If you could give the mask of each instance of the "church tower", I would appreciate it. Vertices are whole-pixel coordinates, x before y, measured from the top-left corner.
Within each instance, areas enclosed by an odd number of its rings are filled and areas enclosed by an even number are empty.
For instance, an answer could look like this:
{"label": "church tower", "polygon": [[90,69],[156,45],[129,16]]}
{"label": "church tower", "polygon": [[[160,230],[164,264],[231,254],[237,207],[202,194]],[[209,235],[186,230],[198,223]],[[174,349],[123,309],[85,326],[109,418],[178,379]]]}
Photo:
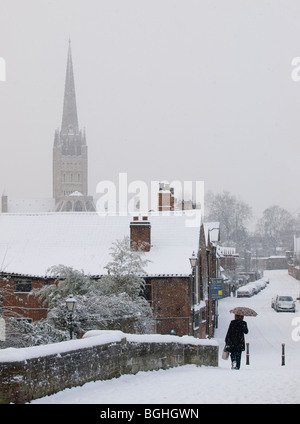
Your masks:
{"label": "church tower", "polygon": [[63,110],[61,129],[57,129],[55,133],[53,151],[53,196],[55,200],[55,205],[56,211],[95,211],[95,208],[92,196],[88,196],[88,149],[86,143],[85,131],[79,129],[78,121],[73,67],[70,40],[69,42],[65,87]]}

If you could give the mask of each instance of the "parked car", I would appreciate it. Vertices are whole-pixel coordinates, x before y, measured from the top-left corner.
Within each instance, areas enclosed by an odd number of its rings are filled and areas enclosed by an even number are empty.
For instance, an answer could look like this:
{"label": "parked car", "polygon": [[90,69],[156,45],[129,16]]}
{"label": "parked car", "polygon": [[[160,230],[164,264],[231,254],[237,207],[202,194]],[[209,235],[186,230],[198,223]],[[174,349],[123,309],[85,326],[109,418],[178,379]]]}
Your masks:
{"label": "parked car", "polygon": [[295,303],[294,299],[290,296],[286,296],[278,295],[273,299],[272,300],[272,306],[277,312],[284,311],[289,312],[287,311],[294,312],[295,312]]}
{"label": "parked car", "polygon": [[263,277],[260,279],[264,280],[268,285],[270,283],[270,279],[267,277]]}
{"label": "parked car", "polygon": [[259,285],[257,284],[255,283],[257,282],[254,282],[247,284],[247,289],[248,287],[251,291],[252,289],[252,294],[256,294],[259,293],[260,289]]}
{"label": "parked car", "polygon": [[248,285],[247,286],[243,286],[239,288],[238,288],[236,296],[237,298],[244,297],[249,297],[253,296],[254,292],[254,290],[252,286]]}
{"label": "parked car", "polygon": [[266,280],[262,279],[258,280],[257,279],[256,283],[259,287],[259,290],[262,290],[266,288],[267,284]]}

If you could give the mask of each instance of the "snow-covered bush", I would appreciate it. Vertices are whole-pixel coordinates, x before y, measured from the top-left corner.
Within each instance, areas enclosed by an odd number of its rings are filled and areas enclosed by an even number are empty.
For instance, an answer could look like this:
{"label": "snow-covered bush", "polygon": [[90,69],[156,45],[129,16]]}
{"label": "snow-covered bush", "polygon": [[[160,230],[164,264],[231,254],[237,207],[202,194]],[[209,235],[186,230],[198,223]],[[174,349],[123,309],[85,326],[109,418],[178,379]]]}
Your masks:
{"label": "snow-covered bush", "polygon": [[26,320],[18,320],[15,318],[8,318],[6,321],[6,340],[2,344],[1,348],[12,347],[24,347],[59,342],[69,339],[67,338],[69,333],[66,329],[60,330],[53,325],[49,320],[45,319],[34,322],[30,322]]}
{"label": "snow-covered bush", "polygon": [[47,319],[32,323],[11,321],[11,331],[17,335],[18,344],[24,346],[42,344],[66,340],[69,336],[70,316],[66,309],[65,300],[71,293],[76,299],[76,307],[72,317],[72,323],[73,331],[77,336],[91,329],[116,329],[133,333],[151,333],[153,322],[152,310],[148,302],[143,296],[144,284],[143,275],[145,275],[144,269],[148,261],[143,257],[144,253],[131,250],[128,237],[115,242],[111,249],[112,261],[106,265],[107,275],[103,275],[101,279],[96,280],[82,271],[62,265],[53,266],[48,271],[48,275],[54,278],[55,283],[46,285],[34,292],[41,302],[49,308]]}

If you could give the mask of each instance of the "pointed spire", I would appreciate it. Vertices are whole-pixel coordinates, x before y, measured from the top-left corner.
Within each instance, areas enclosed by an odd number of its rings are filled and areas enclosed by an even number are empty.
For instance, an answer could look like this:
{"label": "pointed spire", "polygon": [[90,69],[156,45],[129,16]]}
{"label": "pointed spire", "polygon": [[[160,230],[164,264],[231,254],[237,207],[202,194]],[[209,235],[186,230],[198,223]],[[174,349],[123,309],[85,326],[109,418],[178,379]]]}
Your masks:
{"label": "pointed spire", "polygon": [[59,139],[60,141],[59,134],[59,129],[57,129],[55,130],[54,141],[54,145],[57,146],[59,145]]}
{"label": "pointed spire", "polygon": [[64,135],[69,133],[76,134],[78,133],[78,122],[76,100],[75,87],[73,69],[71,49],[71,42],[69,38],[69,43],[68,54],[66,75],[64,100],[63,113],[62,121],[61,132]]}

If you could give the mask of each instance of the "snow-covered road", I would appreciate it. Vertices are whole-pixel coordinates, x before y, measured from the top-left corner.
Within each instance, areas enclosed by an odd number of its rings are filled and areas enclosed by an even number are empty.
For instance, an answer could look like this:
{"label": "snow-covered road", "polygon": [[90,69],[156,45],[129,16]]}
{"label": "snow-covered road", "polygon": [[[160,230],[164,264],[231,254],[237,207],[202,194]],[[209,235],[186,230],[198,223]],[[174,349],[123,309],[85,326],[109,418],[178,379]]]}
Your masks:
{"label": "snow-covered road", "polygon": [[[255,296],[248,299],[226,298],[219,301],[219,326],[215,332],[215,338],[220,342],[220,356],[224,343],[224,339],[229,323],[234,316],[228,312],[232,307],[243,305],[248,306],[256,310],[259,316],[246,318],[249,330],[246,340],[250,345],[250,365],[245,365],[245,353],[243,353],[241,370],[237,371],[230,370],[230,361],[219,360],[219,368],[210,367],[183,366],[165,371],[141,372],[136,375],[125,375],[117,379],[88,383],[81,387],[65,390],[54,395],[33,401],[32,404],[50,403],[59,404],[147,404],[162,404],[247,403],[300,403],[300,341],[294,341],[298,326],[300,332],[300,302],[296,302],[296,313],[277,313],[271,307],[271,300],[274,295],[279,294],[291,295],[295,298],[300,296],[300,282],[287,275],[287,270],[265,271],[265,276],[270,277],[270,284],[265,289]],[[285,366],[281,365],[282,343],[285,343]],[[298,322],[294,326],[293,322],[298,316]]]}

